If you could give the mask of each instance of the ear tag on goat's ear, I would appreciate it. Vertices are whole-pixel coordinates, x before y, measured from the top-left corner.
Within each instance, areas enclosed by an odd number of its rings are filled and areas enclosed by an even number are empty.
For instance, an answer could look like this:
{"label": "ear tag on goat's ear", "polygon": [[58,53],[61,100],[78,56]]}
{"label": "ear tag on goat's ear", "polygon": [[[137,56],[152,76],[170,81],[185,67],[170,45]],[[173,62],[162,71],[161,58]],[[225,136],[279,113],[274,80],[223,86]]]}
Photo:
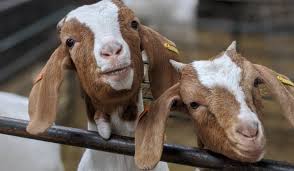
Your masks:
{"label": "ear tag on goat's ear", "polygon": [[277,78],[279,81],[286,85],[294,87],[294,83],[290,80],[281,75],[278,75]]}
{"label": "ear tag on goat's ear", "polygon": [[177,48],[173,45],[169,43],[164,43],[164,47],[173,52],[179,54],[179,52]]}

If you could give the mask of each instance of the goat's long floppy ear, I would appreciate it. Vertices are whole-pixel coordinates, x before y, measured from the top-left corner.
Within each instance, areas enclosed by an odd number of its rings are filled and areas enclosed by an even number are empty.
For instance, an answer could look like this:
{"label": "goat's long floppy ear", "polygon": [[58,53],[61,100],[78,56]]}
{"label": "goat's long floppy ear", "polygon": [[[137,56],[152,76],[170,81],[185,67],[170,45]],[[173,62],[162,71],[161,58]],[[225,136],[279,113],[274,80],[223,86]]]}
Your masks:
{"label": "goat's long floppy ear", "polygon": [[179,82],[169,89],[163,94],[157,100],[153,102],[148,113],[143,115],[139,116],[136,129],[135,130],[135,161],[137,165],[140,169],[153,169],[160,160],[163,148],[165,129],[169,113],[173,104],[175,100],[180,100],[179,87]]}
{"label": "goat's long floppy ear", "polygon": [[290,80],[290,79],[285,76],[278,74],[267,67],[255,64],[255,67],[259,72],[268,89],[269,89],[272,94],[280,104],[284,114],[289,121],[294,127],[294,85]]}
{"label": "goat's long floppy ear", "polygon": [[38,77],[35,81],[29,97],[29,111],[30,121],[28,126],[27,131],[32,134],[37,134],[42,133],[48,128],[52,125],[56,118],[59,88],[63,79],[64,75],[64,68],[70,68],[71,62],[65,49],[62,45],[57,48],[50,58],[46,65],[42,70]]}
{"label": "goat's long floppy ear", "polygon": [[166,38],[150,28],[143,25],[142,24],[139,31],[140,33],[141,43],[141,47],[142,51],[146,53],[148,59],[149,65],[149,79],[151,87],[151,91],[154,98],[156,99],[166,90],[175,84],[179,80],[179,75],[171,65],[169,62],[170,58],[178,62],[180,58],[179,56],[179,52],[177,49],[175,44]]}

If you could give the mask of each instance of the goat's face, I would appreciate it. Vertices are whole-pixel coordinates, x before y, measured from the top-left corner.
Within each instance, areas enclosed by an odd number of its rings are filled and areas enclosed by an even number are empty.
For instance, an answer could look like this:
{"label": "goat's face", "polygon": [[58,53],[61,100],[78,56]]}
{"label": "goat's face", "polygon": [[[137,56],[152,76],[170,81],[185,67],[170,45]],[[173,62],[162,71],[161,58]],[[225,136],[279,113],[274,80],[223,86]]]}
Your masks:
{"label": "goat's face", "polygon": [[259,91],[257,86],[259,80],[257,71],[254,69],[253,65],[233,52],[228,51],[209,61],[197,61],[186,66],[182,71],[180,86],[180,93],[183,101],[187,107],[195,123],[198,137],[203,144],[208,148],[224,154],[233,159],[249,162],[254,162],[260,160],[264,154],[265,138],[262,124],[259,119],[260,99]]}
{"label": "goat's face", "polygon": [[284,78],[283,84],[279,79],[277,73],[261,65],[253,64],[239,55],[236,51],[235,41],[227,50],[214,59],[206,61],[196,61],[190,64],[184,64],[174,61],[170,61],[173,65],[181,74],[180,81],[168,90],[152,104],[148,114],[140,116],[136,130],[136,154],[135,159],[141,168],[152,168],[160,160],[164,138],[165,125],[171,108],[176,100],[184,103],[184,108],[190,115],[194,121],[200,146],[222,154],[233,159],[245,162],[255,162],[261,160],[265,152],[265,139],[264,130],[261,121],[261,96],[259,92],[258,85],[263,83],[270,90],[272,94],[278,101],[283,109],[283,113],[294,126],[294,84],[286,76],[280,76]]}
{"label": "goat's face", "polygon": [[137,90],[142,80],[143,72],[143,65],[141,57],[139,32],[139,22],[136,18],[131,10],[123,6],[123,4],[119,1],[104,0],[95,4],[83,6],[76,9],[69,13],[59,24],[61,41],[67,48],[67,50],[73,62],[85,91],[90,94],[96,93],[102,91],[106,94],[113,96],[113,92],[122,91],[125,93],[132,90]]}
{"label": "goat's face", "polygon": [[65,69],[72,69],[76,71],[83,89],[88,97],[93,108],[109,113],[117,106],[125,106],[137,100],[143,76],[144,65],[142,59],[143,53],[149,62],[149,76],[152,94],[156,98],[173,84],[178,81],[178,74],[170,64],[169,59],[178,60],[178,51],[173,43],[153,30],[141,24],[130,9],[124,5],[121,0],[103,0],[94,4],[80,7],[72,11],[63,19],[59,22],[58,27],[60,34],[61,44],[52,55],[36,81],[30,94],[29,105],[30,122],[27,131],[33,134],[37,134],[45,131],[55,120],[58,101],[59,88],[63,79]]}

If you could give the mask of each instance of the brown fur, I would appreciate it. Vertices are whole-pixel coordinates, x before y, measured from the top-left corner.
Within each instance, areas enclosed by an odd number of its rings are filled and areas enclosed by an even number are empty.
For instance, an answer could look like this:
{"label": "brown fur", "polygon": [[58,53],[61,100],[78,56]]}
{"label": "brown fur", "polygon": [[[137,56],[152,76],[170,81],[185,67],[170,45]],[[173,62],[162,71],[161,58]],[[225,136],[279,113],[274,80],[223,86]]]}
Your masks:
{"label": "brown fur", "polygon": [[[293,127],[294,125],[294,87],[282,84],[278,79],[277,81],[277,73],[268,68],[264,66],[254,64],[254,66],[259,73],[260,74],[260,78],[262,78],[265,83],[269,90],[270,89],[272,94],[276,99],[279,103],[283,111],[284,116],[289,120]],[[288,79],[290,78],[285,77]]]}
{"label": "brown fur", "polygon": [[[169,104],[172,98],[180,96],[182,100],[188,109],[191,117],[194,121],[199,144],[200,146],[222,154],[233,159],[246,162],[255,162],[260,159],[258,154],[263,154],[258,152],[260,150],[264,151],[265,139],[263,134],[253,141],[259,143],[259,147],[255,147],[244,149],[238,148],[239,144],[233,136],[235,125],[240,122],[237,117],[240,107],[234,96],[227,90],[221,87],[216,87],[209,89],[202,85],[198,79],[197,74],[192,65],[188,64],[181,69],[181,75],[180,86],[171,88],[154,102],[153,107],[150,111],[151,115],[141,116],[145,119],[140,119],[135,133],[146,136],[138,136],[136,141],[141,143],[136,145],[136,150],[141,150],[135,154],[136,163],[142,164],[145,168],[149,168],[153,166],[158,162],[160,158],[158,153],[154,154],[150,152],[150,146],[157,150],[162,148],[156,146],[163,145],[157,141],[151,141],[148,137],[154,136],[156,138],[160,137],[163,133],[158,131],[164,131],[163,125],[166,121],[166,117],[170,108]],[[255,87],[254,83],[256,79],[260,79],[262,84],[264,82],[281,105],[285,115],[292,124],[294,116],[294,87],[284,85],[276,79],[277,74],[273,71],[263,66],[259,65],[253,64],[233,50],[227,51],[231,58],[242,70],[242,79],[240,84],[245,94],[247,104],[250,109],[257,114],[260,120],[262,117],[261,109],[262,111],[261,97],[259,87]],[[196,102],[200,105],[196,110],[190,107],[190,102]],[[158,130],[155,131],[148,129],[154,127]],[[156,114],[162,116],[161,121]],[[241,138],[239,143],[244,143]],[[218,55],[218,57],[223,55]]]}
{"label": "brown fur", "polygon": [[154,168],[160,159],[163,148],[165,127],[169,115],[170,109],[172,106],[173,102],[180,99],[179,90],[179,84],[176,84],[167,91],[150,106],[149,113],[145,115],[141,115],[138,120],[139,123],[136,128],[135,139],[136,148],[135,151],[135,159],[137,166],[141,169],[150,169]]}
{"label": "brown fur", "polygon": [[[239,105],[234,96],[227,90],[223,88],[218,87],[209,90],[200,83],[197,77],[197,74],[190,64],[183,69],[180,84],[181,82],[180,90],[182,99],[189,109],[189,112],[195,124],[196,131],[200,145],[203,144],[203,147],[207,148],[213,151],[225,154],[229,157],[234,158],[236,153],[230,148],[232,145],[228,139],[226,132],[237,120],[237,114],[239,111]],[[190,108],[189,103],[195,101],[201,105],[201,107],[195,110]],[[218,144],[222,144],[221,146]]]}
{"label": "brown fur", "polygon": [[[141,51],[146,51],[148,57],[149,63],[149,77],[151,88],[152,95],[155,99],[159,97],[162,93],[176,83],[179,79],[179,75],[174,69],[169,62],[170,59],[181,61],[178,54],[167,49],[164,46],[165,43],[169,43],[176,46],[173,42],[168,39],[152,29],[142,24],[141,23],[137,32],[130,27],[131,21],[135,20],[139,22],[138,18],[136,18],[133,12],[120,1],[116,0],[114,1],[120,9],[119,14],[119,20],[121,27],[121,31],[124,38],[132,49],[140,50],[138,57],[141,59]],[[136,50],[136,54],[138,53]]]}
{"label": "brown fur", "polygon": [[[27,131],[33,134],[37,134],[45,131],[48,127],[52,125],[56,118],[57,107],[58,95],[59,88],[63,79],[64,69],[64,63],[68,57],[68,53],[65,52],[65,47],[61,44],[55,51],[50,58],[45,67],[41,70],[42,75],[42,79],[36,82],[33,88],[29,98],[29,104],[30,122],[27,128]],[[50,85],[50,87],[47,86]]]}
{"label": "brown fur", "polygon": [[[151,29],[145,26],[140,24],[139,29],[137,30],[132,29],[130,23],[134,20],[138,20],[130,9],[124,5],[122,1],[118,0],[112,0],[119,8],[119,18],[120,28],[123,38],[129,46],[131,54],[131,66],[134,70],[134,78],[131,90],[123,90],[119,91],[112,89],[109,85],[104,83],[101,79],[103,76],[97,66],[93,52],[94,46],[94,35],[90,29],[74,18],[67,22],[64,18],[58,25],[58,30],[60,34],[61,45],[51,57],[43,70],[43,76],[34,86],[31,92],[29,104],[31,121],[28,127],[28,132],[35,134],[41,133],[51,126],[55,119],[57,107],[58,95],[58,90],[63,78],[64,69],[74,69],[77,74],[83,91],[88,113],[89,121],[93,122],[95,119],[102,118],[107,120],[108,115],[114,111],[119,107],[123,107],[124,111],[120,116],[121,119],[128,121],[134,121],[137,117],[137,101],[141,83],[143,80],[143,71],[144,67],[142,59],[141,50],[145,50],[149,58],[151,71],[150,78],[154,97],[157,97],[176,82],[178,78],[178,74],[174,72],[173,67],[168,63],[169,59],[177,60],[178,54],[170,51],[164,48],[163,44],[170,41]],[[66,47],[65,43],[68,38],[72,38],[77,41],[72,49]],[[158,87],[156,91],[154,87]]]}
{"label": "brown fur", "polygon": [[152,95],[155,99],[159,97],[162,93],[173,85],[177,82],[179,78],[179,74],[175,71],[169,62],[169,58],[178,61],[180,60],[178,54],[169,50],[164,47],[164,43],[170,43],[170,41],[153,30],[143,25],[140,29],[141,41],[143,50],[145,50],[149,59],[149,74],[148,72],[150,82]]}

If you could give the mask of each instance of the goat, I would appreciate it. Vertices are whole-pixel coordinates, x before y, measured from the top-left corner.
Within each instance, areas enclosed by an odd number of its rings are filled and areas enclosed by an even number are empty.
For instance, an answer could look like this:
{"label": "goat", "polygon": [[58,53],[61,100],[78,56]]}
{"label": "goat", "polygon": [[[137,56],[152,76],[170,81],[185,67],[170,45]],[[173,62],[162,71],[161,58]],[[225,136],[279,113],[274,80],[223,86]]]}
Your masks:
{"label": "goat", "polygon": [[[63,165],[61,160],[60,149],[60,145],[56,144],[21,138],[7,135],[0,135],[0,150],[2,154],[0,157],[0,170],[6,171],[38,171],[36,170],[45,171],[63,171]],[[28,112],[28,99],[14,94],[4,92],[0,92],[0,115],[6,117],[24,120],[29,120]],[[40,154],[43,156],[40,158]]]}
{"label": "goat", "polygon": [[195,61],[189,64],[183,64],[175,61],[171,61],[174,67],[181,73],[180,81],[168,90],[151,105],[148,115],[140,115],[136,129],[135,138],[136,149],[135,160],[140,169],[149,169],[154,167],[156,163],[160,160],[164,138],[165,125],[171,108],[176,101],[183,102],[186,112],[190,114],[195,126],[198,139],[199,146],[222,154],[232,159],[244,162],[256,162],[262,159],[265,153],[265,146],[266,142],[263,125],[260,120],[262,116],[261,112],[262,106],[261,100],[262,100],[259,88],[261,84],[265,85],[280,104],[286,117],[294,127],[294,84],[285,76],[279,74],[264,66],[252,63],[236,52],[236,42],[233,42],[226,51],[211,60],[203,61]]}
{"label": "goat", "polygon": [[[144,64],[142,58],[146,58],[149,63],[149,69],[148,73],[151,86],[151,91],[154,98],[158,97],[167,89],[178,81],[178,74],[169,62],[170,59],[178,60],[178,51],[174,43],[141,23],[131,10],[120,0],[103,0],[94,4],[80,7],[68,13],[66,17],[59,22],[58,27],[61,43],[52,55],[40,74],[36,79],[29,98],[29,106],[30,122],[26,130],[32,134],[38,134],[43,132],[55,122],[59,87],[62,81],[65,69],[72,69],[76,72],[83,91],[87,108],[88,120],[88,130],[97,131],[104,139],[110,139],[111,132],[125,136],[134,136],[135,122],[138,115],[144,111],[141,86],[144,75]],[[90,170],[137,170],[132,156],[130,157],[90,150],[86,150],[79,165],[79,171]],[[168,170],[167,164],[163,163],[159,165],[157,170]]]}

